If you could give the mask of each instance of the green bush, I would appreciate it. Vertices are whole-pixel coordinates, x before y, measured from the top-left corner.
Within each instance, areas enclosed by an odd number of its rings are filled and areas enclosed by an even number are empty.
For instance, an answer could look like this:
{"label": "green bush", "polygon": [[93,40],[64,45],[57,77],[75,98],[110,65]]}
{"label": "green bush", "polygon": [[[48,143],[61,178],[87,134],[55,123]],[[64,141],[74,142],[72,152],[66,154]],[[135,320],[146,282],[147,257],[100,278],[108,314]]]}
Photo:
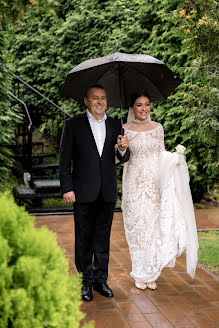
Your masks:
{"label": "green bush", "polygon": [[0,270],[1,274],[0,285],[0,328],[11,327],[18,328],[47,328],[51,327],[64,328],[64,327],[75,328],[79,327],[79,322],[85,315],[79,310],[81,281],[79,277],[68,274],[68,262],[64,255],[63,251],[57,244],[55,234],[49,231],[45,227],[37,229],[33,227],[34,220],[6,194],[0,194]]}

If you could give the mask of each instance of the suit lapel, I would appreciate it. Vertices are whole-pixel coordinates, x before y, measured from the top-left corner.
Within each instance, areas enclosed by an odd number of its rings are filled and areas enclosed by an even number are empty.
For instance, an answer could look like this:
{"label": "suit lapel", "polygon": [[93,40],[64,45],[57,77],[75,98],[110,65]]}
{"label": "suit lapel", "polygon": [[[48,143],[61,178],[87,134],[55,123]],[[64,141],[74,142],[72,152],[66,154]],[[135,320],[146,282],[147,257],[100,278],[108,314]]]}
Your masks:
{"label": "suit lapel", "polygon": [[111,122],[108,118],[105,120],[106,130],[106,136],[103,149],[102,153],[101,158],[103,157],[104,153],[106,150],[107,146],[110,141],[111,135]]}
{"label": "suit lapel", "polygon": [[86,113],[84,113],[83,115],[82,113],[83,120],[84,120],[87,132],[86,134],[88,137],[88,141],[94,150],[97,152],[97,153],[99,157],[99,154],[96,144],[92,130]]}

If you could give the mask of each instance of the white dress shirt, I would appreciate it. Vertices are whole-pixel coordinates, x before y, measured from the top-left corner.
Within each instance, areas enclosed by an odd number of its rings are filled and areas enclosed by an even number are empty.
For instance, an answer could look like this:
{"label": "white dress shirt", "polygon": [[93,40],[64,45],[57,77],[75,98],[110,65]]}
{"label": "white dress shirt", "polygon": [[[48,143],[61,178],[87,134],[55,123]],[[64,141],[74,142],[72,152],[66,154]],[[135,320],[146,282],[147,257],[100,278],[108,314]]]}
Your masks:
{"label": "white dress shirt", "polygon": [[100,157],[102,154],[103,149],[106,136],[106,131],[105,120],[107,119],[107,115],[105,113],[102,119],[98,121],[96,121],[92,114],[87,110],[87,114],[90,125],[95,141]]}
{"label": "white dress shirt", "polygon": [[[93,134],[98,151],[100,156],[102,155],[102,153],[105,141],[106,135],[106,128],[105,121],[107,118],[107,116],[105,112],[104,115],[102,119],[98,121],[96,121],[92,114],[87,110],[87,114],[90,126]],[[126,151],[127,150],[121,151],[118,149],[121,155],[124,156],[124,155]]]}

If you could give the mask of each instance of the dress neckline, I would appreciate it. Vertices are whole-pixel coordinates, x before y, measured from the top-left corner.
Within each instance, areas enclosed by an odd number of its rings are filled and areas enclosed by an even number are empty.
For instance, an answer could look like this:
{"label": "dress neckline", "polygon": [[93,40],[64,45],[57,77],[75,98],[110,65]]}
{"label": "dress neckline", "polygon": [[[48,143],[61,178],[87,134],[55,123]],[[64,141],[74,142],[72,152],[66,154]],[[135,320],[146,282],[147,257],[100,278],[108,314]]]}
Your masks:
{"label": "dress neckline", "polygon": [[143,133],[147,133],[155,130],[161,125],[158,125],[158,126],[154,128],[147,131],[142,131],[130,130],[126,128],[123,129],[130,132]]}

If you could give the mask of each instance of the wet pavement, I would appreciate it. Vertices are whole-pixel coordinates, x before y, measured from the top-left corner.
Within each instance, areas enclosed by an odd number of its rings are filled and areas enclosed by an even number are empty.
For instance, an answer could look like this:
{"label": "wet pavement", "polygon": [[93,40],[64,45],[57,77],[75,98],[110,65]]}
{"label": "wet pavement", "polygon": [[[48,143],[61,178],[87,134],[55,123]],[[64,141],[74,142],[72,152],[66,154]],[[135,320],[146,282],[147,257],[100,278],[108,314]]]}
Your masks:
{"label": "wet pavement", "polygon": [[[214,328],[219,327],[219,278],[200,267],[197,268],[195,278],[191,279],[186,273],[185,255],[178,258],[174,269],[164,268],[161,275],[157,281],[158,288],[155,291],[147,289],[143,291],[138,289],[134,285],[133,280],[129,274],[131,270],[131,263],[128,248],[125,237],[122,217],[122,213],[115,213],[112,228],[108,285],[113,289],[114,297],[110,299],[103,297],[94,291],[94,300],[90,302],[84,302],[80,309],[87,314],[82,324],[94,319],[95,328],[169,328],[173,327],[182,328]],[[36,216],[36,226],[39,227],[45,225],[51,230],[56,232],[58,243],[66,250],[66,254],[69,260],[69,269],[72,273],[76,272],[74,261],[74,228],[72,215],[54,215],[50,216]],[[219,230],[219,209],[201,209],[195,211],[196,215],[197,227],[200,230]]]}

